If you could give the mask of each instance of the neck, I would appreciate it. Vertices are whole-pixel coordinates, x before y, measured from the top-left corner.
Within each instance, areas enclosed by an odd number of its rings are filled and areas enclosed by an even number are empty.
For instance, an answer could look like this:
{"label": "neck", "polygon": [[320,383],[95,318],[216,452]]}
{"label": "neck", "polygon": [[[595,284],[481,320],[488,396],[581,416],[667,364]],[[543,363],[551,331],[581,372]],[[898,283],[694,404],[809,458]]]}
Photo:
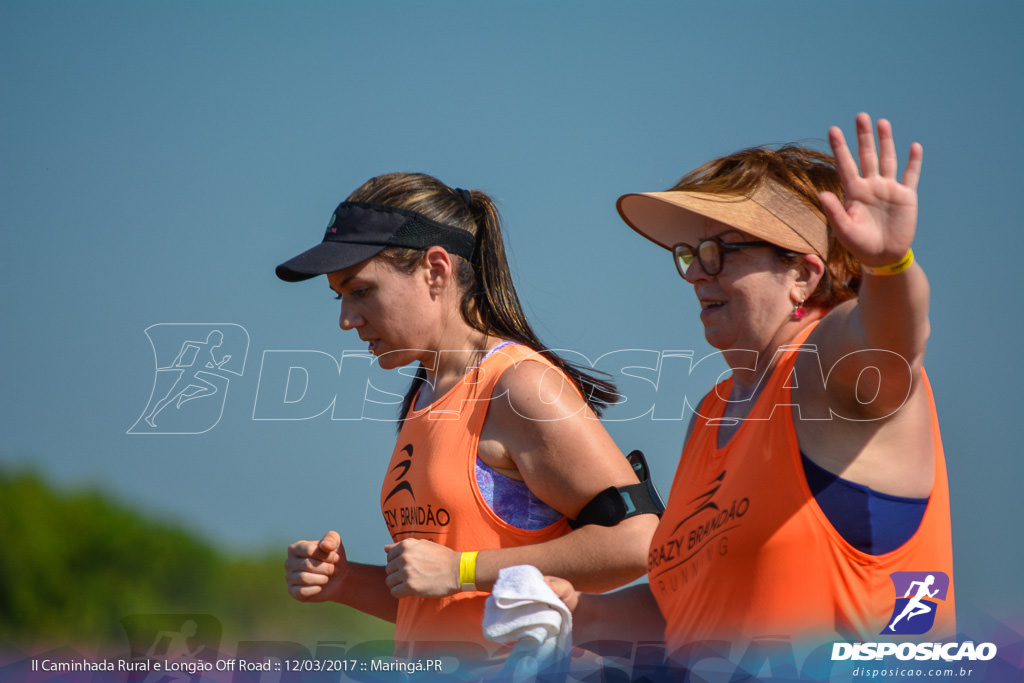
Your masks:
{"label": "neck", "polygon": [[437,389],[451,386],[462,378],[469,369],[478,365],[490,348],[499,343],[499,339],[478,331],[463,323],[458,333],[446,335],[437,348],[432,350],[422,362],[426,373],[428,382]]}
{"label": "neck", "polygon": [[768,377],[776,365],[780,349],[792,343],[809,326],[822,316],[818,313],[811,313],[805,319],[787,321],[765,345],[758,351],[736,349],[723,351],[723,356],[733,374],[733,385],[730,400],[743,401],[748,405],[752,405]]}

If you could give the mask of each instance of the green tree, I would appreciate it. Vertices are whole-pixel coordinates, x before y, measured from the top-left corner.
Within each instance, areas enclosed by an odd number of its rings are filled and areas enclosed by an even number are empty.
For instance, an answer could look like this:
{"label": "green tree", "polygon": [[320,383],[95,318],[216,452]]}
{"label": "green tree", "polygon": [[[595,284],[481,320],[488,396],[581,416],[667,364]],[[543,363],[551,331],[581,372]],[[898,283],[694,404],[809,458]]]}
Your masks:
{"label": "green tree", "polygon": [[392,626],[338,605],[305,605],[290,599],[284,586],[284,549],[248,557],[228,557],[216,551],[209,543],[178,525],[153,519],[97,491],[59,492],[33,473],[8,471],[0,467],[0,614],[0,641],[18,647],[82,646],[98,650],[123,649],[126,641],[121,622],[125,616],[144,614],[200,613],[215,616],[222,624],[225,643],[258,640],[295,642],[311,649],[320,641],[366,642],[393,638]]}

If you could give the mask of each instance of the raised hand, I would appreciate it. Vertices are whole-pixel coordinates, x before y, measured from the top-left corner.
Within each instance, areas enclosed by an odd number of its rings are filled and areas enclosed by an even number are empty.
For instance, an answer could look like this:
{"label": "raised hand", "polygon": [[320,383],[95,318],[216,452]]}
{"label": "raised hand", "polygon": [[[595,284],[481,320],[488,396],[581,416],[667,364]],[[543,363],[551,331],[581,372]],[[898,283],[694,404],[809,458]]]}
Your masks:
{"label": "raised hand", "polygon": [[290,545],[285,565],[287,582],[289,593],[296,599],[303,602],[320,602],[339,599],[341,589],[348,571],[348,565],[345,550],[338,533],[334,531],[328,531],[320,541],[299,541]]}
{"label": "raised hand", "polygon": [[829,139],[845,192],[845,202],[840,202],[833,193],[823,192],[820,198],[840,241],[865,265],[875,267],[892,264],[903,258],[911,247],[916,229],[918,205],[917,190],[923,159],[923,149],[919,143],[912,144],[902,180],[897,179],[897,159],[890,121],[881,118],[877,123],[878,141],[877,152],[871,118],[862,112],[856,119],[859,168],[840,128],[832,127],[829,131]]}

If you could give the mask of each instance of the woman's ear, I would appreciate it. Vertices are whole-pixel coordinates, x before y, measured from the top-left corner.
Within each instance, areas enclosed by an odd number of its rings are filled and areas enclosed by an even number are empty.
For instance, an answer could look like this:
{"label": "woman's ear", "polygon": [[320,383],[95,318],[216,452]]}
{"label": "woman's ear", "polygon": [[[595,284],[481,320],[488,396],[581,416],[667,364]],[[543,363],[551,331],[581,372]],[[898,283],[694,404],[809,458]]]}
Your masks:
{"label": "woman's ear", "polygon": [[452,280],[454,273],[454,264],[451,256],[444,248],[437,246],[432,246],[425,252],[422,263],[424,276],[432,294],[440,294]]}
{"label": "woman's ear", "polygon": [[811,297],[825,273],[825,263],[817,254],[805,254],[794,267],[797,273],[794,285],[794,292],[798,302],[802,302]]}

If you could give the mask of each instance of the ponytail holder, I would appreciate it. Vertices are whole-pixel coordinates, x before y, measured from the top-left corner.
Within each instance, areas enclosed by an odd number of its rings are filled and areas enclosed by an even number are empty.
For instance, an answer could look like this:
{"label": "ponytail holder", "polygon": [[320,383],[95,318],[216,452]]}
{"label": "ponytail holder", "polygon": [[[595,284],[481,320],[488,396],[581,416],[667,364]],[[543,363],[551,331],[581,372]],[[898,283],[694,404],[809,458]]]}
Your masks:
{"label": "ponytail holder", "polygon": [[[473,200],[470,191],[462,188],[454,188],[454,190],[460,197],[470,211],[470,216],[476,224],[476,216],[474,215]],[[481,241],[479,237],[479,231],[483,229],[478,227],[478,233],[475,240],[472,255],[470,259],[470,264],[480,264]]]}

